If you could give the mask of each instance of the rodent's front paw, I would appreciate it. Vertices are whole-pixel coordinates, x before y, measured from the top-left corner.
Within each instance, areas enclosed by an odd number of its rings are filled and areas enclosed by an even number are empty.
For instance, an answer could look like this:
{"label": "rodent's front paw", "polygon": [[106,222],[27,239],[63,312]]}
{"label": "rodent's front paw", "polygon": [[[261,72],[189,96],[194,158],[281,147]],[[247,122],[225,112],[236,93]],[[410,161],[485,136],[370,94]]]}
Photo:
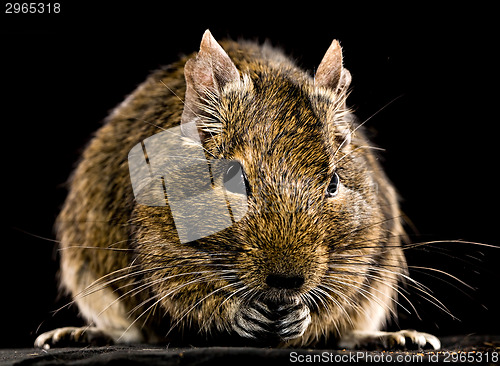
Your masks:
{"label": "rodent's front paw", "polygon": [[354,331],[344,336],[339,343],[340,348],[359,349],[429,349],[440,350],[441,344],[438,338],[428,333],[418,332],[414,330],[402,330],[395,332],[371,331]]}
{"label": "rodent's front paw", "polygon": [[242,304],[234,319],[234,329],[241,337],[265,341],[284,341],[296,338],[302,336],[309,325],[311,321],[309,308],[305,305],[299,302],[283,303],[278,304],[259,302],[258,301],[247,304]]}
{"label": "rodent's front paw", "polygon": [[94,327],[63,327],[44,333],[37,337],[34,344],[35,347],[48,349],[52,347],[66,347],[71,346],[92,345],[96,346],[109,345],[114,343],[111,337],[101,330]]}

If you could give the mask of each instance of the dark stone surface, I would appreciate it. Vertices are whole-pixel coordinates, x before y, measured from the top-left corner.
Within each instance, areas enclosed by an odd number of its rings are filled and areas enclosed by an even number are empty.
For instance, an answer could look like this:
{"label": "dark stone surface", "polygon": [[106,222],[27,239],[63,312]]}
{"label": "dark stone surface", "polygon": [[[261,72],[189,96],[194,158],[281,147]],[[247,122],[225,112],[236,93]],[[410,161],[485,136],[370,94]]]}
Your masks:
{"label": "dark stone surface", "polygon": [[248,365],[312,364],[355,363],[359,364],[378,363],[423,364],[421,363],[440,364],[457,363],[500,364],[500,336],[486,336],[470,335],[441,338],[443,350],[437,352],[433,351],[357,351],[341,350],[281,349],[246,347],[213,347],[179,348],[157,347],[144,345],[74,348],[65,348],[44,350],[38,349],[8,349],[0,350],[0,365],[100,365],[223,365],[227,364],[239,366]]}

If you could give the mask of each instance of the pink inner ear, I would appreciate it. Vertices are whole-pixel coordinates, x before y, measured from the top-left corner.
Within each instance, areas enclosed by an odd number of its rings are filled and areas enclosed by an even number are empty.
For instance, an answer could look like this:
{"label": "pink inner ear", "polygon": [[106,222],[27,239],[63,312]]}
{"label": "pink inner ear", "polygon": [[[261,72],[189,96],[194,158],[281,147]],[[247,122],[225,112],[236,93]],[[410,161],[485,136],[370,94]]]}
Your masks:
{"label": "pink inner ear", "polygon": [[201,43],[199,52],[196,58],[196,62],[199,66],[200,75],[199,79],[194,81],[200,83],[200,86],[211,89],[216,92],[220,92],[226,83],[239,80],[239,73],[235,65],[225,51],[213,37],[208,29],[204,34]]}
{"label": "pink inner ear", "polygon": [[341,76],[342,70],[342,53],[340,45],[338,41],[334,40],[328,49],[319,66],[318,67],[315,77],[315,84],[322,87],[326,87],[335,90],[337,89]]}
{"label": "pink inner ear", "polygon": [[203,59],[193,61],[193,66],[190,72],[190,81],[187,82],[193,84],[189,86],[193,86],[198,93],[203,94],[205,90],[209,90],[211,92],[217,92],[217,86],[214,77],[213,70],[209,62]]}

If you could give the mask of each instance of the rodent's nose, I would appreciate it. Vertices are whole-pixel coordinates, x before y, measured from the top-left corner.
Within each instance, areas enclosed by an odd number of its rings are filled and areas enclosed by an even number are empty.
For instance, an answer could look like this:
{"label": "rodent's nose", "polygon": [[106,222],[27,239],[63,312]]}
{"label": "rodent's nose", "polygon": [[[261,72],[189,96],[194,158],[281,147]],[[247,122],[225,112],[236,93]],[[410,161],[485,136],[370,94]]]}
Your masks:
{"label": "rodent's nose", "polygon": [[290,276],[278,274],[269,274],[266,279],[266,282],[268,286],[280,289],[299,289],[304,283],[306,279],[302,276],[298,275],[294,275]]}

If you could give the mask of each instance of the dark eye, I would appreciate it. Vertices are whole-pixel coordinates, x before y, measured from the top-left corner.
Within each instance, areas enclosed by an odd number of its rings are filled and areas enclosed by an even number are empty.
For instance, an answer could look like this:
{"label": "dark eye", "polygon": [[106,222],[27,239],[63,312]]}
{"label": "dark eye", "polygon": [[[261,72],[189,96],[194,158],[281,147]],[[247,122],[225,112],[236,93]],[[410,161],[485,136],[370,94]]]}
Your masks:
{"label": "dark eye", "polygon": [[339,184],[340,184],[338,175],[336,174],[338,173],[334,173],[329,184],[327,188],[326,193],[328,197],[335,197],[338,192]]}
{"label": "dark eye", "polygon": [[234,161],[229,163],[224,173],[223,182],[225,189],[229,192],[240,194],[244,194],[248,195],[249,191],[249,186],[242,167],[239,162]]}

